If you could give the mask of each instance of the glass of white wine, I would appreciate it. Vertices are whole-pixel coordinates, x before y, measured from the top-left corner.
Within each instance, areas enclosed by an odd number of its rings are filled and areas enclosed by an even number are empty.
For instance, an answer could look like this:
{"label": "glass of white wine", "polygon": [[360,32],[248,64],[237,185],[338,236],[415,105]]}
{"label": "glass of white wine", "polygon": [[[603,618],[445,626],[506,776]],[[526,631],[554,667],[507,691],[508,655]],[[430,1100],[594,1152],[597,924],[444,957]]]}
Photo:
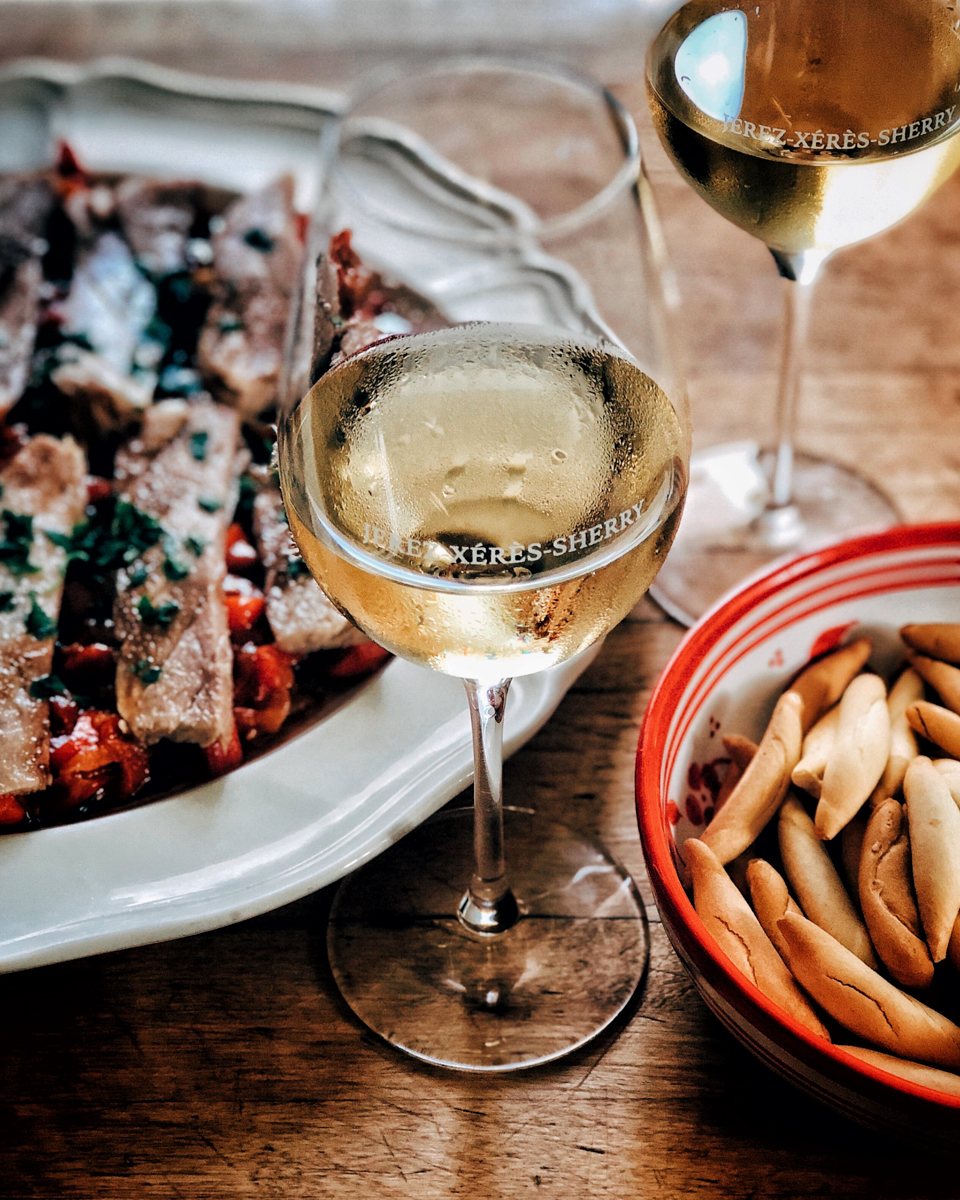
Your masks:
{"label": "glass of white wine", "polygon": [[475,807],[441,813],[345,881],[334,903],[327,937],[332,971],[349,1006],[379,1035],[422,1060],[472,1070],[506,1070],[556,1059],[602,1031],[624,1010],[643,978],[648,950],[643,906],[629,877],[604,849],[525,807],[503,809],[501,793],[503,719],[510,680],[560,664],[596,644],[645,593],[671,543],[685,492],[689,447],[685,393],[667,335],[653,214],[632,120],[612,96],[591,80],[552,67],[467,59],[388,79],[361,94],[324,142],[324,187],[292,338],[280,431],[281,486],[292,530],[309,569],[336,605],[376,642],[414,663],[464,679],[473,726]]}
{"label": "glass of white wine", "polygon": [[799,552],[858,531],[897,523],[894,504],[866,478],[843,465],[797,452],[794,447],[797,403],[813,287],[824,263],[837,250],[881,233],[910,214],[952,173],[960,159],[960,20],[953,0],[752,0],[739,6],[726,0],[690,0],[669,19],[647,55],[647,84],[653,119],[664,146],[686,180],[721,215],[767,244],[786,283],[786,322],[773,444],[759,457],[749,445],[721,446],[694,455],[687,507],[670,559],[657,582],[655,596],[671,614],[688,623],[746,575],[786,552]]}

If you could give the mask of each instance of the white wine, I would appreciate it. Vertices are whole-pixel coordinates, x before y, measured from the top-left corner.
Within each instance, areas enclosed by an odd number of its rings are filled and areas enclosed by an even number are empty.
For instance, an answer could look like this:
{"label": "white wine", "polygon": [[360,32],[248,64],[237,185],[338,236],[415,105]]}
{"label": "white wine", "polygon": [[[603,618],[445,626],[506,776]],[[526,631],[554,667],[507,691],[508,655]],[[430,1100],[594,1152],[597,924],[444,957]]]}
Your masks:
{"label": "white wine", "polygon": [[333,602],[374,639],[397,654],[447,673],[470,678],[504,678],[539,671],[584,649],[612,628],[648,588],[672,540],[685,492],[687,447],[685,430],[665,392],[624,354],[609,346],[580,341],[562,331],[506,324],[478,324],[386,340],[341,363],[316,383],[281,431],[281,483],[292,531],[309,568]]}
{"label": "white wine", "polygon": [[944,181],[960,162],[960,44],[954,0],[761,0],[738,9],[720,0],[692,0],[671,17],[651,48],[646,72],[654,123],[667,150],[687,180],[720,214],[783,254],[832,250],[874,236],[908,215]]}

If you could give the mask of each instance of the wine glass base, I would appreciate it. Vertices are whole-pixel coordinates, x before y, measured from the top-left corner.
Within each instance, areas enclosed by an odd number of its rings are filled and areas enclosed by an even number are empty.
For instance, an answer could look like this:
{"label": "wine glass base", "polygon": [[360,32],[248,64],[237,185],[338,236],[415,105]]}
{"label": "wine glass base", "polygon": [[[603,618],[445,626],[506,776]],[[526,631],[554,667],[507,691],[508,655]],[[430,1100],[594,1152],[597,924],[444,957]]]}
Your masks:
{"label": "wine glass base", "polygon": [[327,936],[329,961],[341,994],[359,1018],[388,1043],[425,1062],[466,1071],[493,1072],[531,1067],[566,1055],[604,1031],[627,1008],[644,978],[649,948],[645,910],[630,876],[602,850],[567,828],[525,810],[504,810],[510,881],[519,904],[520,918],[508,932],[493,936],[471,934],[458,921],[456,911],[472,873],[472,808],[440,813],[345,881],[334,899]]}
{"label": "wine glass base", "polygon": [[751,575],[783,557],[807,552],[852,535],[883,529],[900,522],[901,517],[890,499],[865,477],[839,464],[797,452],[794,460],[793,503],[785,508],[765,511],[773,453],[760,451],[755,443],[741,442],[714,447],[691,456],[690,479],[685,507],[676,538],[649,594],[672,618],[690,626],[722,596]]}

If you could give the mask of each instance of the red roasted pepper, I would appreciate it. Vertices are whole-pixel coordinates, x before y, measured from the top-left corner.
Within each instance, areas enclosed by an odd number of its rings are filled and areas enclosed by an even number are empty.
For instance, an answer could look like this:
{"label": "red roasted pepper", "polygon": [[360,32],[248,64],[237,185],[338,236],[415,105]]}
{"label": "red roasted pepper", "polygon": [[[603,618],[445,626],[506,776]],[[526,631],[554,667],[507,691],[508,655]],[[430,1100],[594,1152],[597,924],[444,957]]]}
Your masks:
{"label": "red roasted pepper", "polygon": [[236,650],[234,661],[235,701],[234,714],[241,736],[251,739],[261,733],[276,733],[290,712],[290,691],[294,683],[293,658],[272,644],[258,646],[250,642]]}
{"label": "red roasted pepper", "polygon": [[229,526],[226,537],[226,564],[230,572],[244,572],[257,565],[259,561],[257,552],[253,545],[248,541],[242,528],[238,523],[234,523]]}
{"label": "red roasted pepper", "polygon": [[[61,648],[62,670],[66,676],[79,676],[88,687],[108,682],[114,677],[116,669],[116,657],[114,651],[104,643],[95,642],[90,644],[72,643]],[[81,687],[76,687],[78,692],[84,691]]]}
{"label": "red roasted pepper", "polygon": [[111,495],[113,490],[113,486],[110,480],[94,475],[87,475],[85,479],[88,503],[95,504]]}
{"label": "red roasted pepper", "polygon": [[234,723],[229,737],[226,741],[218,741],[203,749],[211,776],[217,777],[240,765],[243,757],[241,744],[236,723]]}
{"label": "red roasted pepper", "polygon": [[227,610],[228,626],[231,634],[250,632],[263,612],[264,604],[264,593],[243,576],[228,575],[224,579],[223,588]]}
{"label": "red roasted pepper", "polygon": [[329,669],[329,676],[334,679],[344,680],[354,678],[370,672],[380,665],[390,656],[390,652],[373,642],[365,642],[349,648],[343,654]]}
{"label": "red roasted pepper", "polygon": [[16,796],[11,793],[0,794],[0,826],[18,824],[25,819],[26,813],[24,808]]}
{"label": "red roasted pepper", "polygon": [[148,755],[144,748],[122,733],[118,714],[90,709],[79,716],[71,732],[51,739],[50,762],[55,782],[65,794],[70,806],[78,806],[98,796],[115,803],[130,799],[149,779]]}

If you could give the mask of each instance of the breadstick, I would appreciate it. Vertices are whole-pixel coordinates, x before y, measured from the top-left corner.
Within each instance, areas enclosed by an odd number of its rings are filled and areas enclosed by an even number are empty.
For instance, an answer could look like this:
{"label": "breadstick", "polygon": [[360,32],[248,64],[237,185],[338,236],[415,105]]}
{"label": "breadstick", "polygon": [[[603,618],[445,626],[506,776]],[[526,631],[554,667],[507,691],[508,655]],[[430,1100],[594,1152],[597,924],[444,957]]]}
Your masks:
{"label": "breadstick", "polygon": [[745,874],[753,907],[761,926],[783,958],[784,954],[777,923],[788,911],[803,915],[790,895],[786,884],[781,875],[764,859],[755,858],[750,860]]}
{"label": "breadstick", "polygon": [[787,951],[788,966],[803,988],[841,1025],[867,1040],[901,1057],[951,1070],[960,1070],[960,1028],[939,1013],[906,994],[868,967],[826,932],[804,917],[788,913],[778,923]]}
{"label": "breadstick", "polygon": [[745,771],[750,762],[757,752],[758,747],[756,743],[744,736],[736,734],[723,735],[722,741],[725,749],[741,772]]}
{"label": "breadstick", "polygon": [[803,739],[801,757],[791,776],[793,783],[818,799],[821,793],[823,775],[829,753],[835,741],[839,723],[840,705],[834,705],[813,726]]}
{"label": "breadstick", "polygon": [[803,702],[799,696],[787,691],[780,697],[755,755],[723,807],[719,809],[702,835],[702,839],[714,852],[721,863],[727,863],[750,846],[777,810],[789,785],[791,772],[799,759],[802,739],[800,715]]}
{"label": "breadstick", "polygon": [[934,962],[941,962],[945,957],[952,930],[960,908],[960,813],[951,796],[946,781],[927,756],[919,756],[910,764],[903,782],[911,850],[913,880],[925,937]]}
{"label": "breadstick", "polygon": [[865,664],[872,651],[872,644],[868,638],[861,638],[819,659],[803,670],[787,690],[801,697],[803,733],[807,732],[824,713],[838,701],[849,683]]}
{"label": "breadstick", "polygon": [[691,839],[684,844],[684,854],[692,875],[695,907],[705,926],[731,961],[758,989],[811,1031],[829,1040],[829,1035],[760,925],[756,917],[714,854],[702,841]]}
{"label": "breadstick", "polygon": [[784,802],[780,811],[778,833],[785,874],[800,906],[806,916],[833,936],[867,965],[874,967],[878,965],[866,928],[857,913],[810,818],[796,797],[791,795]]}
{"label": "breadstick", "polygon": [[941,706],[925,701],[918,701],[908,706],[906,716],[911,728],[955,757],[960,757],[960,716]]}
{"label": "breadstick", "polygon": [[918,908],[912,885],[909,838],[901,805],[895,799],[888,799],[872,812],[864,841],[859,876],[859,891],[862,912],[876,951],[896,981],[904,987],[925,988],[933,981],[934,965],[923,937]]}
{"label": "breadstick", "polygon": [[875,674],[863,674],[851,681],[840,702],[837,733],[828,755],[815,817],[816,828],[821,837],[828,840],[835,836],[867,800],[882,775],[889,756],[890,744],[890,717],[883,680]]}
{"label": "breadstick", "polygon": [[866,808],[862,808],[840,832],[840,855],[843,872],[850,895],[859,899],[859,874],[861,857],[868,819]]}
{"label": "breadstick", "polygon": [[[944,706],[955,713],[960,713],[960,668],[933,658],[914,653],[910,655],[911,664],[916,671],[938,694]],[[922,695],[915,698],[923,699]]]}
{"label": "breadstick", "polygon": [[960,971],[960,916],[959,914],[952,931],[950,941],[948,945],[947,958],[955,970]]}
{"label": "breadstick", "polygon": [[757,746],[749,739],[735,735],[722,738],[725,748],[731,760],[716,798],[714,809],[718,810],[730,796],[756,752]]}
{"label": "breadstick", "polygon": [[928,623],[926,624],[908,624],[900,629],[900,637],[910,648],[923,655],[960,665],[960,623]]}
{"label": "breadstick", "polygon": [[960,1076],[865,1047],[845,1046],[837,1046],[871,1066],[914,1083],[949,1095],[960,1096]]}
{"label": "breadstick", "polygon": [[891,732],[889,756],[884,771],[869,800],[871,807],[896,794],[902,786],[902,780],[910,761],[919,753],[916,737],[906,717],[906,708],[924,697],[923,679],[909,666],[901,674],[891,689],[887,701],[890,717]]}
{"label": "breadstick", "polygon": [[954,802],[960,807],[960,762],[955,759],[946,758],[933,760],[936,768],[941,774],[945,780]]}

